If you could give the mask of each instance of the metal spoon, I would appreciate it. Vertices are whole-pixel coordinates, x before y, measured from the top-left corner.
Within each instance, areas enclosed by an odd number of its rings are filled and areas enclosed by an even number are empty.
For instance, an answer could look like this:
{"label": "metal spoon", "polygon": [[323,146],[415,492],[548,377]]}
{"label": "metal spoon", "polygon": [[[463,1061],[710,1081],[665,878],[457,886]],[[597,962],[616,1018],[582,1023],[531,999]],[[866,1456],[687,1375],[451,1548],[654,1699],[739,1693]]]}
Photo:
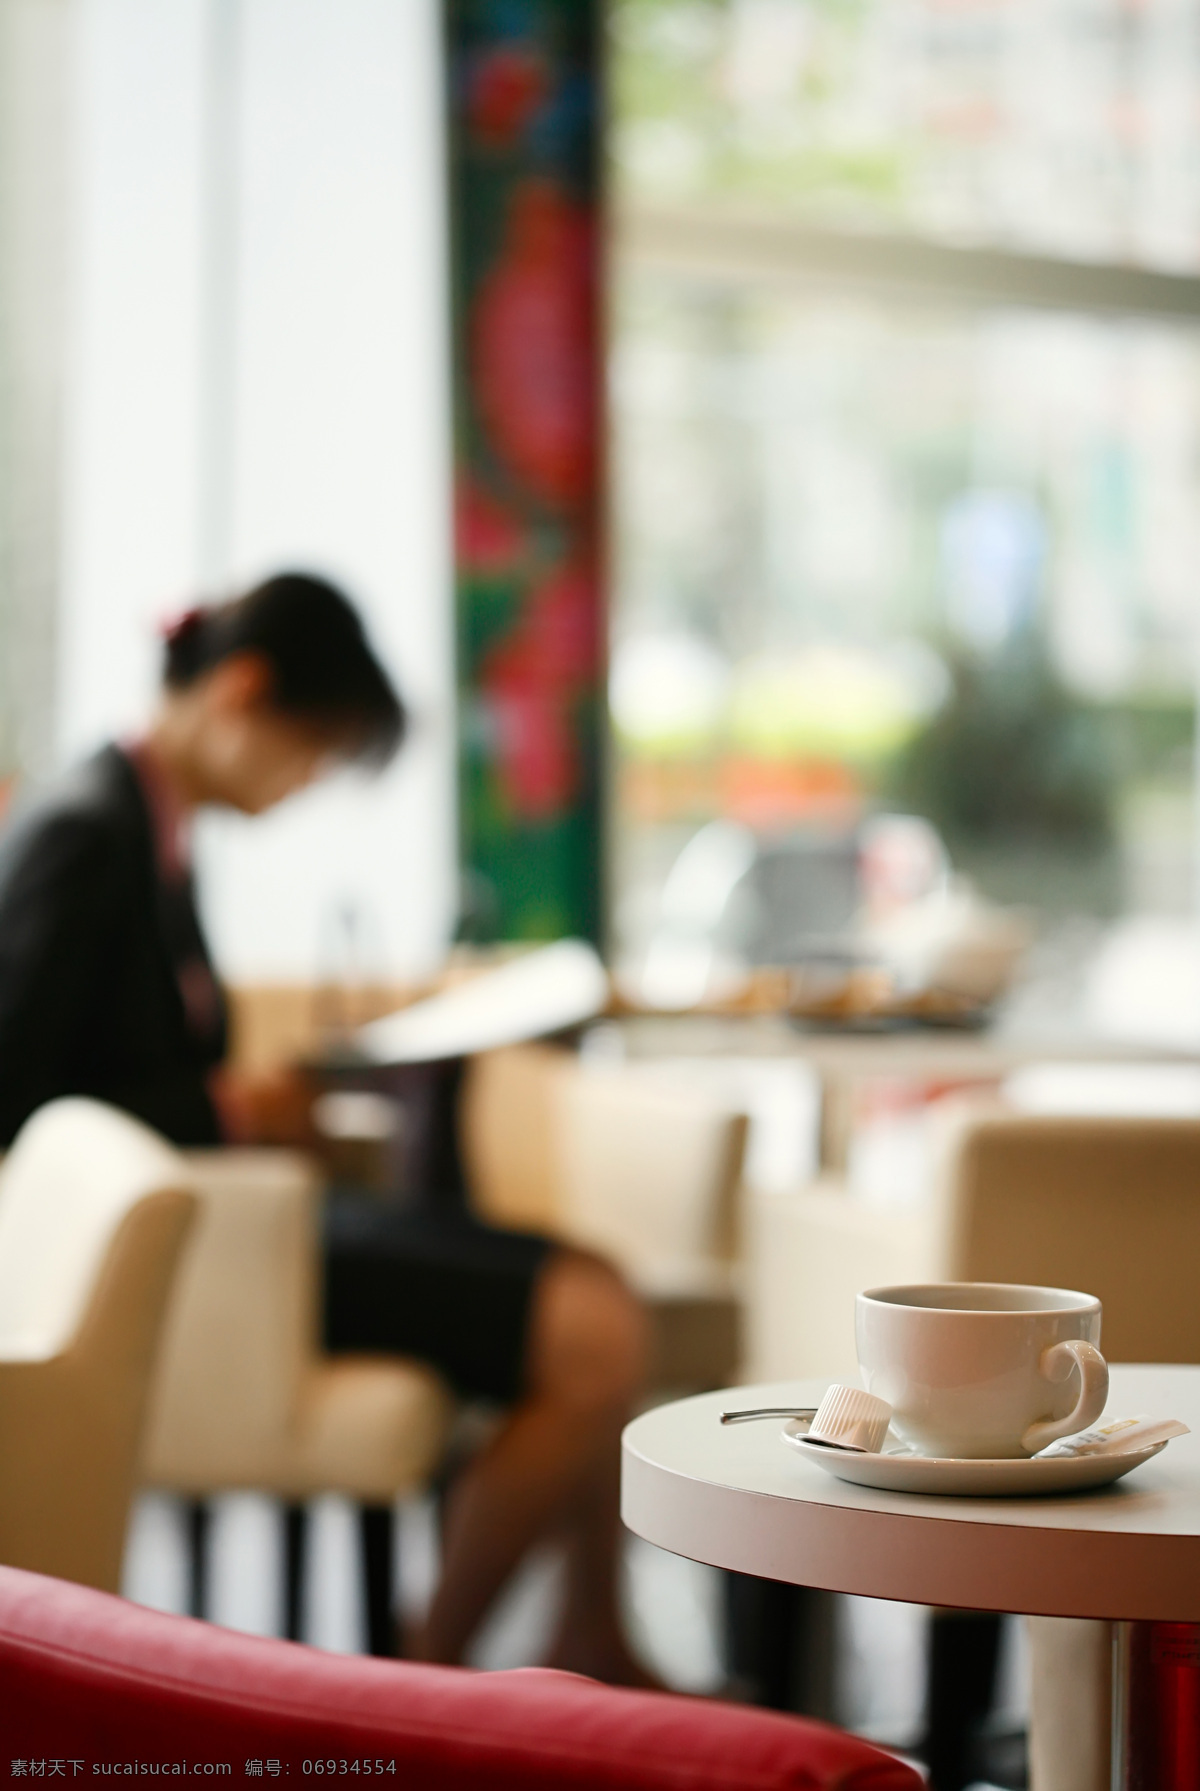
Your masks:
{"label": "metal spoon", "polygon": [[722,1425],[760,1419],[797,1418],[815,1418],[817,1408],[788,1408],[760,1408],[724,1411],[720,1415],[720,1421]]}

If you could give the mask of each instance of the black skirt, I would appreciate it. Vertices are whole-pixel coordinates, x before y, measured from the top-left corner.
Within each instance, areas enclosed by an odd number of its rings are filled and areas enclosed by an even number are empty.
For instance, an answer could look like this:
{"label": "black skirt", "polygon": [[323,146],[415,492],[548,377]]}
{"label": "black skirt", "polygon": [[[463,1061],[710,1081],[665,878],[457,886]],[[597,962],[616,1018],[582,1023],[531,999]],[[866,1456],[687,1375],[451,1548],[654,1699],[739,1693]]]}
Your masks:
{"label": "black skirt", "polygon": [[334,1352],[392,1353],[417,1357],[440,1371],[459,1395],[511,1403],[525,1392],[529,1325],[535,1282],[555,1244],[541,1236],[498,1229],[479,1220],[458,1204],[401,1209],[354,1189],[332,1189],[326,1201],[324,1227],[324,1333],[326,1348]]}

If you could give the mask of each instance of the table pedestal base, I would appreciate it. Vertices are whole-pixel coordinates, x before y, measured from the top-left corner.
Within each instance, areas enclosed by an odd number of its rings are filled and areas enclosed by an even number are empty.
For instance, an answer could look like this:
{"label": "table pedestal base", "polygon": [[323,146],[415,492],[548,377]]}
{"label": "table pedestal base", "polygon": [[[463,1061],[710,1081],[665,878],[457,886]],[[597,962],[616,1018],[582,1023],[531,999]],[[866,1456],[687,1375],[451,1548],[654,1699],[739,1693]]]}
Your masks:
{"label": "table pedestal base", "polygon": [[1114,1625],[1112,1791],[1200,1791],[1200,1623],[1124,1622]]}

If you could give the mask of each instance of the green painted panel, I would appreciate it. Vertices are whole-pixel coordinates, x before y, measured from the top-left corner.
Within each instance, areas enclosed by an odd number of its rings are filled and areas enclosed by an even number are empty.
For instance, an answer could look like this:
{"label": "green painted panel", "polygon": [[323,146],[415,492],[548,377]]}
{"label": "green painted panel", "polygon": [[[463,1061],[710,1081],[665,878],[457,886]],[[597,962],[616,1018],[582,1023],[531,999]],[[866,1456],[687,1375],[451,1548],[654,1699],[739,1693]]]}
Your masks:
{"label": "green painted panel", "polygon": [[447,0],[455,371],[456,557],[462,842],[467,933],[481,939],[543,939],[569,934],[598,938],[601,921],[600,777],[603,719],[602,468],[599,273],[599,9],[593,0]]}

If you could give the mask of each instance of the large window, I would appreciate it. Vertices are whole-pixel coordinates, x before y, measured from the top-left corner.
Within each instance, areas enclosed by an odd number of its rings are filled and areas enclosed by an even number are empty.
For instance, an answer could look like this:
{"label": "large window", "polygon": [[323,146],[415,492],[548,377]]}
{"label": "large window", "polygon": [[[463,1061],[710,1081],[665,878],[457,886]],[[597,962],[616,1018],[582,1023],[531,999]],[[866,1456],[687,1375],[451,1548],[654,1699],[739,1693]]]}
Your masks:
{"label": "large window", "polygon": [[618,172],[626,199],[665,201],[747,200],[786,216],[903,230],[913,235],[1192,271],[1200,254],[1200,130],[1196,86],[1200,62],[1200,17],[1186,0],[613,0]]}
{"label": "large window", "polygon": [[1061,0],[616,0],[613,10],[616,217],[614,394],[618,592],[612,681],[617,744],[617,938],[636,955],[674,856],[704,822],[724,816],[762,833],[847,828],[875,807],[924,814],[988,896],[1034,904],[1052,927],[1072,916],[1189,912],[1193,903],[1193,738],[1200,496],[1200,21],[1175,0],[1132,6]]}

